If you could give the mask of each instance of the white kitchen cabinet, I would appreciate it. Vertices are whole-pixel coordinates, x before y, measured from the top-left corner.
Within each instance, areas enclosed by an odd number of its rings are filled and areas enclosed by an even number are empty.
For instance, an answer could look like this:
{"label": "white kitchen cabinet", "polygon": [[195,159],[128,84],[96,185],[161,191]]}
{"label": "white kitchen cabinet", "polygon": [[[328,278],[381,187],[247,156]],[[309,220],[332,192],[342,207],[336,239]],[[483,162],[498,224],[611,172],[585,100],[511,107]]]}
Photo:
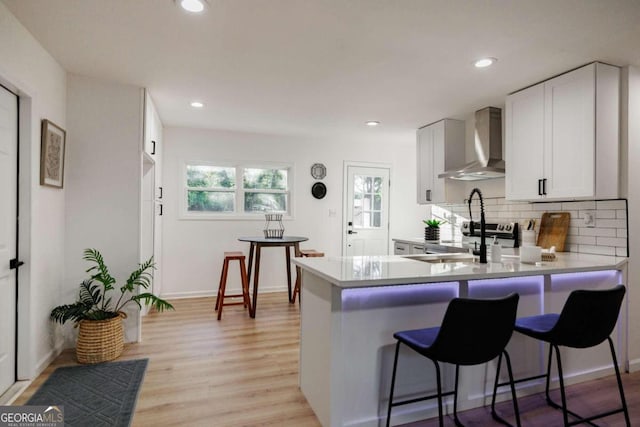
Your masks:
{"label": "white kitchen cabinet", "polygon": [[464,187],[461,183],[437,177],[438,175],[451,168],[464,165],[465,161],[465,125],[464,121],[449,119],[445,119],[417,129],[417,203],[426,204],[446,202],[461,202],[464,198]]}
{"label": "white kitchen cabinet", "polygon": [[394,255],[407,255],[411,253],[411,251],[410,244],[403,242],[394,241]]}
{"label": "white kitchen cabinet", "polygon": [[394,240],[394,255],[422,254],[424,253],[424,243],[413,242],[412,240],[416,240],[418,239],[404,240]]}
{"label": "white kitchen cabinet", "polygon": [[144,146],[143,171],[143,206],[142,210],[143,218],[142,225],[143,229],[141,245],[142,250],[141,257],[141,262],[147,260],[151,255],[154,259],[155,267],[153,274],[152,287],[151,291],[158,296],[161,292],[161,280],[162,268],[161,255],[162,217],[164,212],[162,178],[162,143],[163,131],[162,124],[150,94],[145,89],[144,102],[144,131],[143,142]]}
{"label": "white kitchen cabinet", "polygon": [[424,244],[416,244],[414,243],[410,245],[411,250],[411,254],[421,254],[425,253],[424,248]]}
{"label": "white kitchen cabinet", "polygon": [[151,156],[154,160],[161,157],[160,152],[161,148],[160,145],[161,141],[159,140],[158,129],[161,129],[161,123],[156,109],[147,91],[145,89],[144,104],[144,127],[143,148],[145,153]]}
{"label": "white kitchen cabinet", "polygon": [[526,200],[538,197],[538,184],[543,174],[544,106],[544,85],[540,84],[508,96],[506,102],[506,111],[505,136],[506,140],[505,151],[506,177],[505,181],[506,189],[506,198],[514,200]]}
{"label": "white kitchen cabinet", "polygon": [[556,200],[602,198],[615,198],[619,196],[618,158],[619,146],[619,68],[599,63],[593,63],[510,95],[506,100],[505,150],[506,170],[506,199],[511,200]]}

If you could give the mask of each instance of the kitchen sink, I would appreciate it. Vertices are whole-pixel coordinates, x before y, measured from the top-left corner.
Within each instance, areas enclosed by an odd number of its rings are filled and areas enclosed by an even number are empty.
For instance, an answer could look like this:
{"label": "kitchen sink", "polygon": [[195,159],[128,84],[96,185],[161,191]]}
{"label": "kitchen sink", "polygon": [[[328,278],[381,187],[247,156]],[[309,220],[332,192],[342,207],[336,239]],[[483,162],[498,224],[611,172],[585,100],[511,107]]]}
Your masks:
{"label": "kitchen sink", "polygon": [[431,263],[443,263],[466,262],[474,262],[477,257],[468,253],[444,253],[440,254],[420,254],[406,255],[402,258],[412,259],[418,261],[426,262]]}

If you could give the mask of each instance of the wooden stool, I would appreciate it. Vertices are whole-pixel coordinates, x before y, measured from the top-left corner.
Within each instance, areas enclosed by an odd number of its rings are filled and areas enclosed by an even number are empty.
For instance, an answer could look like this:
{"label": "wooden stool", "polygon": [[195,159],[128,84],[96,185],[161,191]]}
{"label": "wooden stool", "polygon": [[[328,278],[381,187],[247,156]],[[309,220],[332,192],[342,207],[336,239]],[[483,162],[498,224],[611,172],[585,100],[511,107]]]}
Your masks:
{"label": "wooden stool", "polygon": [[[223,306],[234,305],[243,305],[249,308],[249,313],[251,313],[251,303],[249,295],[249,286],[246,267],[245,266],[245,255],[241,252],[224,252],[224,261],[216,301],[215,308],[218,312],[217,320],[220,320],[222,315]],[[238,260],[239,262],[242,285],[242,294],[225,295],[226,284],[227,280],[229,261],[233,260]],[[225,303],[224,298],[237,298],[242,296],[243,300],[242,302],[233,302]]]}
{"label": "wooden stool", "polygon": [[[314,249],[308,249],[304,250],[300,249],[300,256],[305,257],[324,257],[324,253],[317,251]],[[301,279],[300,274],[297,274],[296,279],[295,285],[293,293],[292,302],[295,302],[296,295],[300,293]]]}

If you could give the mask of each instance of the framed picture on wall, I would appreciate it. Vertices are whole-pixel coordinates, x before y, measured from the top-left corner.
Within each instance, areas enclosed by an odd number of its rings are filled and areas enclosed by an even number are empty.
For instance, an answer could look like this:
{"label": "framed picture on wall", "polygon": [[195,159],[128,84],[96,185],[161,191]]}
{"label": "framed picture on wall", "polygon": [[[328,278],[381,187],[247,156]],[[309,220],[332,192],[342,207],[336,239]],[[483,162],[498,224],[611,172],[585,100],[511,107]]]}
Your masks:
{"label": "framed picture on wall", "polygon": [[41,159],[40,184],[50,186],[61,188],[63,187],[64,169],[64,158],[66,139],[66,131],[45,118],[42,122],[41,147]]}

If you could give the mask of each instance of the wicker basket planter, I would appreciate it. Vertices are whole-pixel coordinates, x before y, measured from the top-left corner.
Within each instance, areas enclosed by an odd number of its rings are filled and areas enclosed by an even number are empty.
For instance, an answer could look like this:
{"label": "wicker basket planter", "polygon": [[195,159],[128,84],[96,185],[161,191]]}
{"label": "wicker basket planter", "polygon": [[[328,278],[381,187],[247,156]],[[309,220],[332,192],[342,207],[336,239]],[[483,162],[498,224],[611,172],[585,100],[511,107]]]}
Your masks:
{"label": "wicker basket planter", "polygon": [[151,272],[154,267],[153,257],[139,264],[138,268],[131,273],[125,283],[118,286],[116,280],[111,274],[100,252],[95,249],[85,249],[83,259],[90,262],[92,266],[85,271],[91,276],[80,283],[78,297],[75,303],[56,306],[51,310],[50,320],[62,324],[72,320],[79,328],[76,350],[76,356],[79,363],[98,363],[116,359],[122,353],[124,342],[124,335],[122,319],[126,317],[122,308],[134,302],[138,307],[151,306],[157,311],[173,310],[173,306],[167,301],[156,296],[147,290],[152,284],[153,277]]}
{"label": "wicker basket planter", "polygon": [[79,363],[90,364],[105,362],[116,359],[122,353],[124,342],[124,334],[122,320],[127,317],[125,313],[119,312],[120,315],[110,319],[104,320],[83,320],[79,322],[79,330],[76,348],[76,355]]}

